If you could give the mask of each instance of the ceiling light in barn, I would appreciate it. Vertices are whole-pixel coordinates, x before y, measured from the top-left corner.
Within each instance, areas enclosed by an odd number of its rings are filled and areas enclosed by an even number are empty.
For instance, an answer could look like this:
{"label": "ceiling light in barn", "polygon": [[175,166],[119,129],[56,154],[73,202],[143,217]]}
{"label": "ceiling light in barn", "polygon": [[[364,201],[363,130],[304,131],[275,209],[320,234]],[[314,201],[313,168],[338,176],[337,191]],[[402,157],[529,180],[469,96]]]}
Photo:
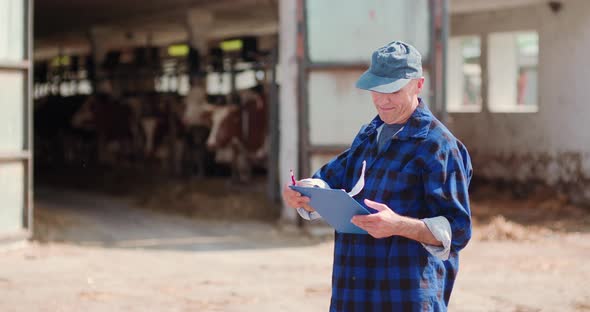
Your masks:
{"label": "ceiling light in barn", "polygon": [[222,50],[227,52],[234,51],[240,51],[243,47],[243,41],[238,39],[234,40],[230,40],[221,42],[220,46]]}
{"label": "ceiling light in barn", "polygon": [[57,56],[52,59],[51,64],[52,67],[67,66],[70,64],[70,57],[68,56]]}
{"label": "ceiling light in barn", "polygon": [[168,47],[168,54],[173,57],[177,57],[186,56],[189,54],[189,49],[188,45],[184,44],[175,44],[177,45],[172,45]]}

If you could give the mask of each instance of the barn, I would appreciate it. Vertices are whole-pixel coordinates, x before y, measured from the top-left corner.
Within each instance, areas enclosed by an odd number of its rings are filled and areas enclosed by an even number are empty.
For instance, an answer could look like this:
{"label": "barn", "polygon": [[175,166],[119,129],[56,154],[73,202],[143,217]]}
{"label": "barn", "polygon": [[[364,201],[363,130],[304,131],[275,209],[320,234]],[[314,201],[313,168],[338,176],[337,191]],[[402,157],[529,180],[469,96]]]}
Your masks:
{"label": "barn", "polygon": [[590,43],[589,24],[590,5],[585,0],[466,0],[348,1],[326,0],[210,0],[128,1],[8,0],[0,4],[0,152],[0,182],[3,206],[0,212],[0,241],[29,238],[33,235],[34,190],[55,185],[70,187],[111,183],[103,175],[122,181],[121,189],[156,179],[156,187],[171,181],[227,179],[234,182],[233,191],[255,183],[279,218],[291,223],[298,219],[292,210],[282,207],[278,195],[292,168],[298,177],[308,176],[334,155],[345,149],[356,132],[374,115],[369,96],[353,87],[355,79],[367,68],[371,50],[395,38],[411,42],[423,53],[426,83],[423,97],[437,116],[455,132],[472,152],[478,179],[515,184],[525,191],[537,185],[558,189],[578,202],[590,201],[590,138],[584,129],[587,107],[582,100],[587,59],[582,55]]}

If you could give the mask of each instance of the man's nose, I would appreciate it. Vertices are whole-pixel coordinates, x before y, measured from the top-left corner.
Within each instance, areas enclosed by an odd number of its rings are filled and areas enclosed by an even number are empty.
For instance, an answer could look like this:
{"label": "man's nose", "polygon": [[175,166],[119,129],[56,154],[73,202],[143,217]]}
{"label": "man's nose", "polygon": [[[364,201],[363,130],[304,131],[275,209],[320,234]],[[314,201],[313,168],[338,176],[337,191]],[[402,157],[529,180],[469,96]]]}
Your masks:
{"label": "man's nose", "polygon": [[389,98],[387,96],[383,95],[377,95],[375,98],[375,102],[380,105],[383,104],[387,104],[389,102]]}

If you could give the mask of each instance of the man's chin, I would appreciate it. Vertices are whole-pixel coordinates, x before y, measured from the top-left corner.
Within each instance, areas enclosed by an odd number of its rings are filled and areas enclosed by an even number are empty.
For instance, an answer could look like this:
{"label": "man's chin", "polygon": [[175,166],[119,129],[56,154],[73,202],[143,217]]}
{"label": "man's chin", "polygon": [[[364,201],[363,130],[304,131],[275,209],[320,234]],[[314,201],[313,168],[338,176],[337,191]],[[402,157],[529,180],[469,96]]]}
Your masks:
{"label": "man's chin", "polygon": [[399,116],[391,116],[391,114],[386,114],[388,115],[382,114],[380,113],[379,115],[382,121],[388,124],[391,124],[396,123],[397,120],[399,120]]}

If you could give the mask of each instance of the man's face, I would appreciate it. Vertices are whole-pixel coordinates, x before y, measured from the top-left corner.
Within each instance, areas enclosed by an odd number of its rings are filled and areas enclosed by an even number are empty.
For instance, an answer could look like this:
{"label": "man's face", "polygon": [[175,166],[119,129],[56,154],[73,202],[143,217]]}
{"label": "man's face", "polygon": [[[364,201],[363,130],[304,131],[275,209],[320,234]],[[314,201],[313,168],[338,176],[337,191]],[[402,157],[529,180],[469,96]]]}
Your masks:
{"label": "man's face", "polygon": [[408,84],[398,91],[393,93],[380,93],[375,91],[371,91],[372,99],[380,117],[386,124],[403,123],[412,115],[418,104],[418,95],[422,89],[424,81],[424,77],[419,79],[411,80]]}

